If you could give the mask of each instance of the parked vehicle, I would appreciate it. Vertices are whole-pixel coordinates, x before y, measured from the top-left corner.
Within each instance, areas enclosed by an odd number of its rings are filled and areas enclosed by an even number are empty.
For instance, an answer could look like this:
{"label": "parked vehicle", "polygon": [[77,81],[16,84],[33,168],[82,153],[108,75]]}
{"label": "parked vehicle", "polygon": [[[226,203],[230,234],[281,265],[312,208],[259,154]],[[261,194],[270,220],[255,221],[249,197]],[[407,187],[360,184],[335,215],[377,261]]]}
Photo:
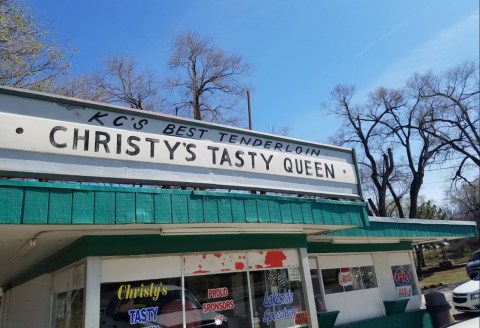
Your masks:
{"label": "parked vehicle", "polygon": [[468,262],[466,267],[467,275],[472,279],[478,274],[480,273],[480,250],[477,250],[473,255],[469,262]]}
{"label": "parked vehicle", "polygon": [[474,279],[463,284],[459,286],[453,290],[452,298],[453,304],[456,310],[464,312],[480,312],[480,273]]}

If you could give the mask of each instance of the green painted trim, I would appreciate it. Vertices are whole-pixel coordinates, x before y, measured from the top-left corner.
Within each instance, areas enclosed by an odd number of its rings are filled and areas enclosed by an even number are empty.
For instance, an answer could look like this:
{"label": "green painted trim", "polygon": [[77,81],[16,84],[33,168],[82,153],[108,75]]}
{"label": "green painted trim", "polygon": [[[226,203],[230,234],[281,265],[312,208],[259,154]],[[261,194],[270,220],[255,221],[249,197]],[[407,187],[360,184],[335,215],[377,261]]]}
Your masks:
{"label": "green painted trim", "polygon": [[454,224],[453,220],[451,224],[437,224],[435,220],[431,220],[432,223],[423,224],[411,222],[400,223],[388,222],[382,222],[370,221],[368,227],[367,225],[345,230],[326,233],[325,236],[360,237],[409,239],[420,238],[478,238],[478,232],[475,225]]}
{"label": "green painted trim", "polygon": [[138,235],[96,236],[84,236],[27,270],[20,274],[9,282],[8,287],[11,288],[19,285],[43,274],[53,272],[90,256],[126,256],[200,252],[230,251],[239,250],[272,249],[303,248],[307,247],[306,235],[300,234],[238,234],[234,235],[206,235],[184,236]]}
{"label": "green painted trim", "polygon": [[377,328],[381,327],[398,328],[402,328],[406,327],[413,328],[433,328],[432,322],[429,313],[424,309],[413,311],[408,312],[385,316],[373,318],[341,325],[334,326],[340,328]]}
{"label": "green painted trim", "polygon": [[[244,193],[233,193],[205,191],[151,188],[145,187],[105,186],[82,184],[50,183],[46,182],[0,179],[0,201],[7,206],[0,207],[0,224],[132,224],[139,223],[143,224],[154,223],[170,224],[201,223],[261,223],[284,224],[303,224],[361,226],[368,224],[368,218],[366,214],[366,204],[362,202],[330,200]],[[333,218],[322,215],[321,211],[336,213]]]}
{"label": "green painted trim", "polygon": [[372,252],[397,251],[406,251],[412,249],[412,242],[408,241],[401,241],[398,243],[394,243],[362,244],[335,244],[327,242],[309,242],[307,248],[308,254],[327,253],[349,253]]}
{"label": "green painted trim", "polygon": [[281,196],[235,192],[198,191],[198,190],[167,189],[157,188],[149,186],[135,187],[129,186],[95,185],[84,183],[41,182],[35,181],[0,178],[0,186],[10,186],[36,188],[47,188],[54,189],[58,188],[88,191],[126,192],[139,193],[148,193],[175,194],[194,195],[214,197],[234,197],[250,199],[282,200],[298,202],[304,202],[309,203],[313,202],[327,204],[351,206],[367,207],[366,202],[352,201],[340,201],[318,198],[301,198],[293,196]]}

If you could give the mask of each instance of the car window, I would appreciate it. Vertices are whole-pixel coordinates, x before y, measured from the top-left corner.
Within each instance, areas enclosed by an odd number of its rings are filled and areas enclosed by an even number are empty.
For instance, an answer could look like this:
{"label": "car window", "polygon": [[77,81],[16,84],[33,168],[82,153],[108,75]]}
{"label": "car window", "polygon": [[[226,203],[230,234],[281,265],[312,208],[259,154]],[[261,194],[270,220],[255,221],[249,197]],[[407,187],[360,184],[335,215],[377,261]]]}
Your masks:
{"label": "car window", "polygon": [[475,261],[480,259],[480,252],[476,251],[478,252],[474,253],[474,254],[471,261]]}

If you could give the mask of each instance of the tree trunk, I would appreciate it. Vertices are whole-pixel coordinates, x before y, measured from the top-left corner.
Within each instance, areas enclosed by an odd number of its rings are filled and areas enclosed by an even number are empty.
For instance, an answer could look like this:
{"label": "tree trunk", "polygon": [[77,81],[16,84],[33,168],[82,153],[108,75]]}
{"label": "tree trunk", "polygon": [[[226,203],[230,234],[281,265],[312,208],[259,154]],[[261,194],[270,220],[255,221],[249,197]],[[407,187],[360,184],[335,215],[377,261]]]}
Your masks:
{"label": "tree trunk", "polygon": [[195,93],[194,96],[193,106],[194,114],[194,119],[198,120],[202,120],[202,118],[200,108],[200,103],[199,97],[197,93]]}
{"label": "tree trunk", "polygon": [[417,172],[414,176],[410,188],[410,207],[409,218],[416,218],[417,216],[418,200],[419,192],[423,182],[423,178],[424,174],[420,172]]}

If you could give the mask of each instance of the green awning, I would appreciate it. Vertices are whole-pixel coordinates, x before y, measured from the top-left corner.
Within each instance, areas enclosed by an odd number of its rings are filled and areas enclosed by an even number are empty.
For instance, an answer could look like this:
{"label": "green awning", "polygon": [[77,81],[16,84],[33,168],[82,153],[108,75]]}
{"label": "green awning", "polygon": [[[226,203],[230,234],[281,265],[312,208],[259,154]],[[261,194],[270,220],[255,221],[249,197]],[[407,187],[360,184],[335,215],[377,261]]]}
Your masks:
{"label": "green awning", "polygon": [[383,218],[369,217],[370,226],[359,227],[340,231],[330,232],[322,235],[322,239],[334,239],[339,242],[346,241],[384,240],[385,241],[392,240],[411,241],[417,244],[420,243],[447,239],[470,238],[478,237],[478,232],[476,223],[471,221],[435,220],[402,219],[390,218]]}
{"label": "green awning", "polygon": [[152,188],[148,187],[123,187],[80,184],[52,183],[1,179],[0,187],[0,224],[33,225],[80,225],[168,224],[271,224],[320,226],[336,226],[337,228],[369,225],[365,202],[346,202],[318,199],[264,195],[258,194]]}

